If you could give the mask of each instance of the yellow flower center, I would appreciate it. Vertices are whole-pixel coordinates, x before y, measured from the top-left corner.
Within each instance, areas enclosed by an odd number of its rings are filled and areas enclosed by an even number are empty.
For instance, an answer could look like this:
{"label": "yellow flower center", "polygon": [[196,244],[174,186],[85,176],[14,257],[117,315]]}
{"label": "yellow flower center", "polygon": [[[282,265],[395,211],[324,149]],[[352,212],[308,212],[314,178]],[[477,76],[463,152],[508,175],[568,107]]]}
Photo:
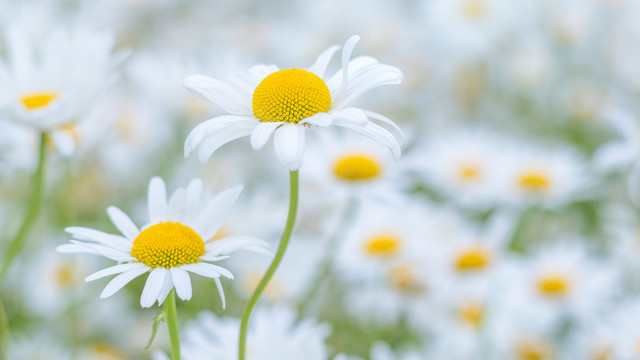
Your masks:
{"label": "yellow flower center", "polygon": [[401,292],[410,295],[418,295],[423,294],[426,290],[426,286],[416,277],[414,267],[408,264],[392,267],[389,273],[389,280],[392,286]]}
{"label": "yellow flower center", "polygon": [[470,20],[479,20],[483,18],[487,13],[487,7],[483,0],[466,0],[462,5],[462,13],[464,17]]}
{"label": "yellow flower center", "polygon": [[454,264],[455,268],[460,272],[465,272],[476,271],[484,269],[489,265],[491,260],[489,252],[483,248],[479,247],[472,247],[461,252],[456,256]]}
{"label": "yellow flower center", "polygon": [[367,254],[373,257],[380,257],[384,258],[391,257],[397,254],[399,250],[400,246],[400,239],[396,236],[389,234],[385,234],[371,237],[364,245],[364,249]]}
{"label": "yellow flower center", "polygon": [[544,296],[557,298],[566,296],[570,288],[570,280],[566,276],[562,275],[546,275],[539,278],[537,282],[537,288],[539,293]]}
{"label": "yellow flower center", "polygon": [[518,185],[522,188],[534,192],[541,192],[547,189],[550,185],[550,180],[547,174],[539,171],[528,171],[521,174],[518,179]]}
{"label": "yellow flower center", "polygon": [[482,325],[484,318],[484,309],[482,305],[476,302],[465,302],[459,309],[458,311],[460,319],[466,324],[474,328],[478,328]]}
{"label": "yellow flower center", "polygon": [[142,231],[134,240],[131,252],[135,258],[152,268],[162,267],[169,268],[182,265],[200,262],[199,257],[205,253],[205,246],[201,237],[191,228],[177,222],[163,222],[151,226]]}
{"label": "yellow flower center", "polygon": [[374,179],[380,176],[381,172],[381,167],[377,159],[365,154],[349,154],[339,158],[334,164],[333,172],[336,177],[342,180],[349,181],[365,181]]}
{"label": "yellow flower center", "polygon": [[65,265],[61,265],[55,269],[55,274],[54,278],[58,285],[65,287],[71,285],[74,280],[74,272],[72,267],[67,264],[63,264]]}
{"label": "yellow flower center", "polygon": [[471,181],[479,179],[481,175],[481,171],[479,167],[475,165],[471,164],[465,164],[460,167],[458,175],[459,175],[459,178],[465,181]]}
{"label": "yellow flower center", "polygon": [[32,93],[24,95],[20,99],[21,103],[29,110],[34,110],[42,108],[48,106],[50,103],[58,98],[58,94],[53,92],[40,92],[38,93]]}
{"label": "yellow flower center", "polygon": [[550,359],[552,351],[550,346],[546,342],[538,341],[524,341],[516,345],[516,352],[519,360],[543,360]]}
{"label": "yellow flower center", "polygon": [[318,113],[327,111],[331,104],[331,94],[325,82],[318,76],[305,70],[297,69],[287,69],[278,71],[269,75],[258,85],[253,94],[252,107],[254,116],[264,122],[283,122],[296,123]]}

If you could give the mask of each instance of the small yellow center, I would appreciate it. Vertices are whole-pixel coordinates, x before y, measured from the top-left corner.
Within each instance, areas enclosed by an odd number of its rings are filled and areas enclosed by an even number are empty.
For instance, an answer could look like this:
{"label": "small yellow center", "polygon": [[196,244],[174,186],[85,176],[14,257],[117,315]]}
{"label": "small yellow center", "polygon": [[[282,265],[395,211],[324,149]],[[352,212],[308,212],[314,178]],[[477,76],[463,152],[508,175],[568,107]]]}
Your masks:
{"label": "small yellow center", "polygon": [[162,267],[169,268],[182,265],[200,262],[199,257],[205,253],[205,246],[203,240],[194,230],[189,227],[176,222],[163,222],[151,226],[142,231],[134,240],[131,252],[135,258],[152,268]]}
{"label": "small yellow center", "polygon": [[473,247],[464,250],[457,255],[454,262],[454,267],[460,272],[465,272],[478,271],[486,268],[490,264],[491,258],[489,253],[486,249],[479,247]]}
{"label": "small yellow center", "polygon": [[65,287],[71,285],[74,280],[74,273],[73,269],[70,265],[64,264],[66,265],[61,265],[55,269],[55,280],[60,287]]}
{"label": "small yellow center", "polygon": [[400,239],[396,236],[389,234],[385,234],[381,235],[375,236],[365,242],[364,247],[365,253],[373,257],[377,257],[386,258],[391,257],[395,255],[399,252],[400,244]]}
{"label": "small yellow center", "polygon": [[392,286],[401,292],[408,295],[418,295],[422,294],[426,291],[426,287],[416,276],[414,267],[408,264],[392,267],[389,273],[389,280]]}
{"label": "small yellow center", "polygon": [[254,116],[264,122],[283,122],[296,123],[318,113],[329,110],[331,103],[331,94],[325,82],[318,76],[305,70],[297,69],[287,69],[275,72],[266,77],[256,88],[253,94],[252,107]]}
{"label": "small yellow center", "polygon": [[555,275],[547,275],[540,277],[537,281],[537,289],[540,294],[544,296],[549,297],[557,298],[566,296],[570,288],[570,281],[567,276],[554,274]]}
{"label": "small yellow center", "polygon": [[550,347],[547,343],[540,341],[524,341],[519,343],[516,347],[516,352],[519,360],[543,360],[550,359],[552,352]]}
{"label": "small yellow center", "polygon": [[53,92],[40,92],[38,93],[32,93],[24,95],[20,99],[21,103],[29,110],[34,110],[42,108],[48,106],[50,103],[58,98],[58,94]]}
{"label": "small yellow center", "polygon": [[464,17],[470,20],[479,20],[486,16],[487,12],[487,7],[483,0],[466,0],[462,5],[462,13]]}
{"label": "small yellow center", "polygon": [[464,164],[459,168],[459,172],[458,175],[461,180],[466,181],[472,181],[477,180],[480,178],[481,174],[481,170],[478,166],[471,164]]}
{"label": "small yellow center", "polygon": [[528,171],[521,174],[518,179],[518,185],[522,188],[529,191],[536,192],[541,192],[547,189],[550,185],[550,180],[547,174],[543,172],[539,171]]}
{"label": "small yellow center", "polygon": [[334,164],[333,172],[336,177],[342,180],[355,182],[358,181],[368,181],[379,177],[381,173],[381,167],[378,160],[369,155],[355,153],[357,154],[350,154],[340,157]]}
{"label": "small yellow center", "polygon": [[484,318],[484,309],[481,303],[474,302],[466,302],[461,305],[458,311],[460,319],[466,324],[474,328],[478,328],[482,325]]}

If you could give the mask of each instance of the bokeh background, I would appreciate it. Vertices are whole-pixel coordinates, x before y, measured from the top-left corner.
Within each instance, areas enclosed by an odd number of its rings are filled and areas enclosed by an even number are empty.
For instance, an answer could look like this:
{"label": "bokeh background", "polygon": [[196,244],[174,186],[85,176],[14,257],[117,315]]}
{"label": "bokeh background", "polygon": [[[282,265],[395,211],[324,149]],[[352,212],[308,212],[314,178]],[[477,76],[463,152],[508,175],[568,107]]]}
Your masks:
{"label": "bokeh background", "polygon": [[[255,340],[269,333],[269,325],[291,317],[290,332],[271,342],[275,348],[298,347],[291,359],[333,359],[341,355],[377,360],[400,359],[628,360],[640,358],[640,65],[640,0],[605,0],[249,1],[116,0],[112,1],[1,1],[0,6],[0,63],[11,60],[11,30],[16,28],[31,34],[33,49],[46,49],[54,33],[99,33],[112,39],[113,66],[96,81],[99,95],[76,100],[86,109],[71,127],[53,129],[73,140],[72,152],[52,139],[49,144],[43,207],[24,249],[0,285],[10,336],[4,345],[7,359],[149,359],[155,351],[169,349],[164,324],[152,346],[146,350],[157,308],[142,309],[138,303],[144,280],[138,279],[110,299],[98,299],[107,280],[84,283],[85,276],[112,264],[103,258],[55,253],[55,247],[69,240],[63,229],[74,224],[116,233],[104,211],[110,204],[122,208],[139,224],[145,221],[147,183],[152,176],[163,176],[171,192],[199,176],[213,193],[240,183],[247,187],[222,232],[258,236],[276,245],[286,218],[288,172],[270,150],[253,151],[247,138],[224,146],[204,165],[183,156],[184,140],[192,127],[224,111],[183,89],[182,80],[193,73],[222,78],[257,63],[276,64],[283,68],[307,68],[323,50],[357,33],[362,39],[354,52],[400,68],[406,77],[401,85],[375,89],[356,104],[389,117],[403,129],[406,140],[401,160],[395,161],[383,147],[354,134],[313,129],[301,173],[301,207],[294,237],[281,268],[262,299],[266,329],[253,329]],[[37,160],[38,132],[11,114],[9,84],[0,84],[0,253],[5,251],[26,210]],[[234,329],[221,320],[235,321],[270,259],[248,252],[225,261],[237,279],[224,281],[228,307],[223,310],[213,282],[193,277],[194,299],[177,304],[183,334],[210,336],[211,354],[222,359],[227,340],[213,339],[214,329]],[[375,177],[357,180],[345,178],[335,168],[341,157],[363,153],[378,165]],[[275,351],[249,351],[249,359],[289,359]],[[305,336],[295,336],[297,318],[305,322]],[[329,71],[339,70],[339,59],[333,59]],[[205,322],[202,311],[216,313]]]}

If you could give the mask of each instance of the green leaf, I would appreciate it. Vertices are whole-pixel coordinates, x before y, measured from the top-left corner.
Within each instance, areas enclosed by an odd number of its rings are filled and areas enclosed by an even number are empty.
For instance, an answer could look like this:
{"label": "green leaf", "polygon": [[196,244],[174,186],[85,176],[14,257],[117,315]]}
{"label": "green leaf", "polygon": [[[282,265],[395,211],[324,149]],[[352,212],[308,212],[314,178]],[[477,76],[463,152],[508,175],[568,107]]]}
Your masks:
{"label": "green leaf", "polygon": [[156,335],[158,327],[161,322],[165,321],[166,315],[164,311],[155,315],[154,320],[154,322],[151,336],[147,345],[145,349],[148,349],[151,345]]}

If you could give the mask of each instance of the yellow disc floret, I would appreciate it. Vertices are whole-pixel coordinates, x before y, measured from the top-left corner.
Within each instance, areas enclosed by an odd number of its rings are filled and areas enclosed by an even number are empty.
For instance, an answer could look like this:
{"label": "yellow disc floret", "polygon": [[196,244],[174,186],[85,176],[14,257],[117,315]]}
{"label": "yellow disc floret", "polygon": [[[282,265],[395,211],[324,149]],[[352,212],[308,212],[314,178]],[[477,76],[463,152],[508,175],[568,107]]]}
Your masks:
{"label": "yellow disc floret", "polygon": [[546,173],[538,171],[528,171],[521,174],[518,179],[518,185],[522,188],[529,191],[534,192],[542,192],[548,189],[550,185],[551,181]]}
{"label": "yellow disc floret", "polygon": [[296,123],[318,113],[327,111],[331,104],[331,94],[325,82],[318,76],[305,70],[297,69],[287,69],[278,71],[269,75],[258,85],[253,94],[252,105],[253,115],[264,122],[283,122]]}
{"label": "yellow disc floret", "polygon": [[58,94],[53,92],[40,92],[38,93],[32,93],[24,95],[20,99],[21,102],[27,109],[32,110],[39,109],[48,106],[52,102],[58,98]]}
{"label": "yellow disc floret", "polygon": [[381,167],[377,159],[365,154],[349,154],[339,158],[334,164],[333,172],[336,177],[341,180],[352,181],[365,181],[374,179],[379,177],[381,172]]}
{"label": "yellow disc floret", "polygon": [[570,289],[570,281],[567,276],[559,274],[551,274],[540,277],[537,282],[537,288],[539,293],[544,296],[549,297],[556,298],[565,297],[568,293]]}
{"label": "yellow disc floret", "polygon": [[401,240],[397,236],[390,234],[383,234],[372,237],[364,243],[364,250],[367,255],[374,257],[379,257],[386,258],[391,257],[395,255],[399,252],[401,243],[400,245]]}
{"label": "yellow disc floret", "polygon": [[169,268],[177,266],[199,262],[199,257],[205,253],[205,245],[202,239],[193,229],[178,222],[162,222],[151,226],[142,231],[134,240],[131,252],[136,259],[152,268],[162,267]]}
{"label": "yellow disc floret", "polygon": [[471,247],[460,252],[456,257],[454,262],[454,266],[458,272],[464,272],[477,271],[482,270],[489,266],[491,260],[491,256],[489,252],[485,249],[480,247]]}

